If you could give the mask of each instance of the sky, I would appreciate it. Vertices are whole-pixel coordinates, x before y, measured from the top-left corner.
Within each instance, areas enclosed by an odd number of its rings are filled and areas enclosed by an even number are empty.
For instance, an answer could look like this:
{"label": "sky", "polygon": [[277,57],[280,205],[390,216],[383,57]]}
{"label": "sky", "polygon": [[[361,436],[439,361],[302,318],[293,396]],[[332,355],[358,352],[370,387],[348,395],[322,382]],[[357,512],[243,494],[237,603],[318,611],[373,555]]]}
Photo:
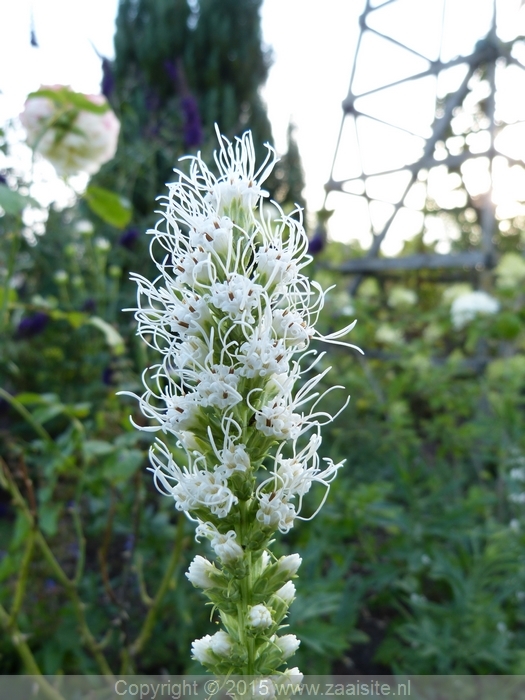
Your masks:
{"label": "sky", "polygon": [[[272,48],[274,60],[263,94],[272,124],[275,145],[281,152],[285,150],[287,125],[291,119],[296,126],[296,135],[306,176],[305,195],[310,212],[320,209],[324,201],[324,185],[329,178],[343,114],[342,103],[348,92],[359,27],[358,20],[365,0],[264,0],[261,15],[263,42]],[[93,48],[110,58],[113,54],[113,32],[119,0],[0,0],[0,16],[9,18],[0,25],[0,122],[20,112],[27,93],[43,84],[68,84],[77,91],[100,92],[100,62]],[[442,15],[426,11],[432,6],[440,6],[442,0],[398,0],[375,14],[383,17],[388,29],[395,28],[401,41],[410,41],[418,51],[432,51],[439,35],[434,30]],[[446,57],[468,53],[483,34],[492,0],[448,0]],[[403,71],[406,60],[400,53],[384,56],[371,44],[361,63],[361,75],[356,74],[356,84],[371,85]],[[332,237],[345,240],[352,236],[366,238],[363,232],[367,224],[340,197],[330,230]],[[410,95],[391,101],[388,108],[420,120],[428,128],[433,115],[433,101],[422,91],[407,105]],[[373,135],[369,156],[407,157],[403,145],[390,141],[380,144]],[[39,48],[30,47],[29,39],[32,7]],[[522,0],[497,0],[507,10],[516,12]],[[386,0],[371,0],[376,7]],[[352,216],[357,221],[352,233]]]}
{"label": "sky", "polygon": [[[267,84],[263,91],[272,124],[275,146],[282,152],[286,147],[286,131],[290,118],[297,126],[296,136],[299,142],[306,178],[305,195],[311,212],[321,207],[324,199],[324,184],[328,178],[342,113],[341,103],[347,92],[354,43],[357,32],[357,19],[362,3],[358,0],[325,0],[321,3],[301,0],[264,0],[261,17],[264,44],[272,47],[274,61]],[[0,26],[0,123],[21,111],[26,95],[41,84],[67,84],[77,91],[98,92],[100,83],[100,63],[90,42],[101,54],[112,57],[114,22],[119,0],[0,0],[1,16],[10,18]],[[30,47],[29,36],[32,5],[38,48]]]}

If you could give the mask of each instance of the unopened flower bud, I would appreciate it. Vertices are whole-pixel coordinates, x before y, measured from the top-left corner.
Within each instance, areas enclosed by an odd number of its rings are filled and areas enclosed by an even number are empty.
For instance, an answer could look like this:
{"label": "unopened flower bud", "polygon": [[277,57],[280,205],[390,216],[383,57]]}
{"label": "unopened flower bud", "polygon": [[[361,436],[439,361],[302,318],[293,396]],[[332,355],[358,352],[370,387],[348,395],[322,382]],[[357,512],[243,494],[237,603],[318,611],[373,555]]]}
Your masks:
{"label": "unopened flower bud", "polygon": [[280,648],[283,654],[283,659],[286,659],[290,657],[296,652],[300,645],[300,641],[294,634],[288,634],[281,637],[276,637],[273,642]]}
{"label": "unopened flower bud", "polygon": [[295,553],[290,555],[281,557],[278,562],[278,573],[284,573],[291,577],[295,575],[300,566],[302,562],[302,558],[297,554]]}
{"label": "unopened flower bud", "polygon": [[275,686],[273,682],[270,678],[265,677],[252,681],[252,692],[253,698],[265,698],[265,700],[273,700],[276,695],[275,690]]}
{"label": "unopened flower bud", "polygon": [[286,680],[291,681],[295,683],[301,683],[304,677],[301,671],[297,667],[293,667],[293,668],[285,670],[281,677],[280,675],[280,680],[282,681]]}
{"label": "unopened flower bud", "polygon": [[224,564],[229,564],[243,557],[244,553],[242,547],[236,542],[236,533],[232,530],[224,535],[219,533],[212,539],[211,544],[214,551]]}
{"label": "unopened flower bud", "polygon": [[271,626],[273,621],[269,610],[264,606],[264,605],[260,604],[252,607],[249,612],[248,617],[248,621],[251,626],[256,628],[263,629],[267,628]]}
{"label": "unopened flower bud", "polygon": [[210,645],[211,649],[215,654],[219,656],[226,657],[230,654],[232,646],[232,640],[230,636],[224,631],[220,630],[210,638]]}
{"label": "unopened flower bud", "polygon": [[286,603],[290,605],[294,599],[296,594],[296,590],[295,586],[292,581],[289,581],[281,587],[275,594],[278,597]]}
{"label": "unopened flower bud", "polygon": [[219,573],[212,563],[198,554],[191,563],[189,568],[185,575],[194,586],[204,589],[215,587],[217,585],[214,581],[212,577],[214,574]]}
{"label": "unopened flower bud", "polygon": [[212,655],[211,642],[212,638],[209,634],[203,637],[203,638],[195,640],[192,644],[192,657],[203,664],[214,664],[214,659]]}

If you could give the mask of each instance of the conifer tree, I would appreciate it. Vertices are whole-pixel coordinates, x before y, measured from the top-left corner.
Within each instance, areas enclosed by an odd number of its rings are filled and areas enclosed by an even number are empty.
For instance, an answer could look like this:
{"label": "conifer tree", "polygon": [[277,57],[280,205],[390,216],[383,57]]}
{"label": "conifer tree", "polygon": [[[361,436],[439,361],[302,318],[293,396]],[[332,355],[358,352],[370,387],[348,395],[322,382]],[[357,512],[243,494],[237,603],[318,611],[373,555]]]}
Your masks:
{"label": "conifer tree", "polygon": [[[224,134],[231,138],[250,128],[261,152],[257,154],[259,159],[264,158],[264,142],[272,142],[271,127],[260,91],[267,78],[271,53],[263,48],[260,21],[261,0],[120,0],[115,39],[115,61],[103,61],[104,74],[103,89],[123,123],[119,158],[100,175],[100,184],[123,191],[131,199],[137,217],[147,216],[151,211],[150,202],[162,192],[180,155],[201,149],[207,157],[216,145],[214,123],[218,124]],[[296,186],[281,186],[288,176],[286,157],[278,177],[267,183],[273,197],[282,203],[301,202]],[[291,161],[296,162],[299,154],[295,151]],[[286,195],[293,193],[295,199]]]}

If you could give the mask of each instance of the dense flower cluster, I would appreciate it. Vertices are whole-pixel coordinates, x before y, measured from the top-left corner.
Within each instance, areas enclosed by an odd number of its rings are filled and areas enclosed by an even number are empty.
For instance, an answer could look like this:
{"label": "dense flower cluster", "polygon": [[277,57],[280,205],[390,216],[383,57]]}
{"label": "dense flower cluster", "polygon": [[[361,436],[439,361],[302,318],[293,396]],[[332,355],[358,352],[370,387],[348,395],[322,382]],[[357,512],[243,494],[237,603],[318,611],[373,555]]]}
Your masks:
{"label": "dense flower cluster", "polygon": [[20,117],[22,124],[27,132],[27,144],[51,162],[59,175],[71,175],[81,172],[92,174],[96,173],[102,165],[113,158],[116,151],[120,127],[119,121],[102,95],[81,95],[59,85],[53,86],[42,86],[38,92],[28,98]]}
{"label": "dense flower cluster", "polygon": [[498,301],[493,297],[483,291],[474,291],[457,297],[453,302],[451,308],[451,317],[453,325],[458,329],[462,328],[480,314],[484,315],[497,313],[500,307]]}
{"label": "dense flower cluster", "polygon": [[[267,194],[261,187],[277,160],[271,146],[264,164],[256,171],[254,147],[249,131],[233,144],[219,134],[220,150],[215,156],[218,176],[213,175],[199,156],[189,158],[189,175],[177,170],[177,181],[170,185],[162,220],[152,232],[151,253],[160,274],[153,282],[134,274],[138,287],[137,332],[163,359],[144,373],[145,392],[139,399],[142,413],[155,424],[143,429],[174,436],[187,455],[186,463],[179,466],[165,442],[157,441],[150,455],[157,488],[174,498],[176,507],[198,523],[197,536],[208,538],[222,568],[198,556],[191,566],[187,577],[218,606],[226,631],[194,642],[193,655],[215,672],[270,673],[299,646],[291,635],[279,638],[276,633],[294,595],[292,579],[301,560],[271,562],[265,548],[276,530],[286,533],[301,516],[303,498],[315,482],[325,487],[325,494],[342,463],[321,465],[318,453],[321,425],[333,418],[317,408],[325,393],[316,390],[329,370],[312,371],[322,357],[308,348],[313,338],[337,342],[354,324],[324,339],[314,327],[326,293],[300,271],[309,263],[308,241],[301,222],[283,213],[274,203],[262,205]],[[301,369],[301,361],[308,356],[310,365]],[[246,589],[247,570],[252,590]]]}

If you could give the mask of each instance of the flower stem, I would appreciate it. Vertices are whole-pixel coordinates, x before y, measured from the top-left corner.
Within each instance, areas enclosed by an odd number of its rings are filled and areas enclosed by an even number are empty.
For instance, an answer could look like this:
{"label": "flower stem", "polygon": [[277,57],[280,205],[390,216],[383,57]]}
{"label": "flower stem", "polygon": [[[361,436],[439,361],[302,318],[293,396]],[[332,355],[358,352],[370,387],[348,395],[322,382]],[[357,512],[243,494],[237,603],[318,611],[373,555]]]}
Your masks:
{"label": "flower stem", "polygon": [[24,663],[27,672],[35,677],[35,681],[41,689],[44,696],[49,700],[64,700],[64,697],[50,685],[48,681],[42,676],[42,672],[36,661],[30,648],[25,639],[25,637],[12,621],[12,616],[10,616],[2,605],[0,605],[0,624],[10,637],[13,644]]}
{"label": "flower stem", "polygon": [[[11,281],[14,271],[15,263],[20,244],[21,236],[16,233],[10,233],[11,245],[8,258],[6,276],[4,282],[0,307],[0,334],[2,333],[8,322],[8,300]],[[7,236],[9,239],[9,234]]]}
{"label": "flower stem", "polygon": [[[254,638],[247,633],[248,617],[248,612],[249,608],[252,603],[252,552],[249,550],[245,552],[245,560],[247,571],[245,575],[241,580],[241,599],[237,607],[238,617],[239,640],[244,647],[247,653],[247,660],[244,671],[246,675],[254,675]],[[240,501],[239,508],[240,512],[239,541],[244,545],[246,541],[248,508],[248,503],[245,501]]]}
{"label": "flower stem", "polygon": [[35,419],[31,412],[27,410],[23,404],[5,390],[0,387],[0,397],[7,401],[26,421],[43,440],[57,451],[59,450],[52,438],[42,425],[42,424]]}
{"label": "flower stem", "polygon": [[175,570],[179,562],[185,543],[183,536],[184,526],[184,516],[180,514],[178,522],[174,545],[170,559],[162,581],[152,602],[141,630],[138,636],[129,649],[130,659],[140,653],[151,635],[159,613],[159,607],[172,581]]}
{"label": "flower stem", "polygon": [[2,459],[3,473],[0,477],[0,485],[8,490],[15,504],[21,511],[35,532],[35,540],[43,556],[57,580],[63,585],[67,595],[70,599],[77,618],[77,622],[81,633],[81,638],[95,659],[102,675],[113,676],[111,669],[100,647],[88,626],[85,611],[86,606],[81,600],[75,583],[66,574],[50,548],[44,536],[38,527],[36,521],[5,464]]}

